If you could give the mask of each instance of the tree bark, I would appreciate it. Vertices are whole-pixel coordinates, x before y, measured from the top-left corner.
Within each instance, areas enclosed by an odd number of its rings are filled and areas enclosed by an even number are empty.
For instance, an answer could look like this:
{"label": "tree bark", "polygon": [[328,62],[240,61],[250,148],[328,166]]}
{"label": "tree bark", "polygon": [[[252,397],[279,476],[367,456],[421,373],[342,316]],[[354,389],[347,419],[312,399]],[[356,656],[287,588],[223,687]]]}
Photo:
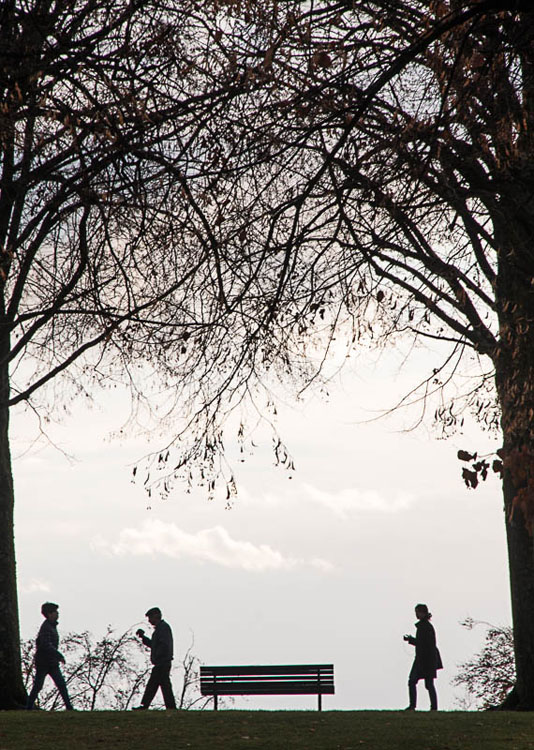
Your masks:
{"label": "tree bark", "polygon": [[514,204],[505,212],[509,220],[500,230],[501,248],[496,293],[499,322],[499,347],[494,358],[497,390],[501,408],[501,424],[503,435],[503,494],[508,553],[517,680],[516,687],[503,708],[534,711],[534,425],[534,259],[531,253],[531,239],[534,228],[534,203],[531,196],[519,195],[516,189]]}
{"label": "tree bark", "polygon": [[[503,707],[521,710],[534,710],[534,559],[533,514],[532,479],[534,475],[534,455],[526,442],[519,444],[513,430],[507,429],[505,433],[503,447],[504,467],[503,486],[504,509],[507,541],[516,669],[516,687]],[[504,426],[509,421],[503,416]]]}
{"label": "tree bark", "polygon": [[516,494],[508,472],[503,481],[509,568],[516,668],[516,687],[504,707],[520,710],[534,710],[534,629],[532,625],[534,621],[534,571],[533,538],[528,529],[521,511],[511,508]]}
{"label": "tree bark", "polygon": [[9,438],[9,369],[6,352],[9,348],[9,336],[5,335],[0,338],[0,614],[0,710],[23,708],[26,701],[26,691],[22,680],[15,554],[14,535],[14,493]]}

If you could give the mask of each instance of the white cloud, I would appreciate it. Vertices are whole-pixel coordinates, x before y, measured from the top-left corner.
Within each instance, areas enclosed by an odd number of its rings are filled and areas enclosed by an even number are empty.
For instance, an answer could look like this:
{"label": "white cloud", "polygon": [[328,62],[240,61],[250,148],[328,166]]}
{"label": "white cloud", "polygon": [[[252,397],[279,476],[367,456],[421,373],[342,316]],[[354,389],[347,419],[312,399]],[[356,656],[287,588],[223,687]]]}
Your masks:
{"label": "white cloud", "polygon": [[309,484],[295,485],[293,492],[269,493],[253,493],[249,491],[240,491],[239,499],[251,505],[259,504],[265,507],[274,507],[282,505],[287,508],[289,503],[298,507],[298,512],[302,512],[306,506],[313,505],[329,512],[342,519],[347,519],[360,513],[395,513],[406,510],[414,504],[416,499],[414,495],[404,492],[396,492],[389,495],[373,490],[363,490],[356,488],[346,488],[335,491],[323,490]]}
{"label": "white cloud", "polygon": [[234,540],[225,528],[219,526],[190,533],[181,529],[173,523],[165,523],[159,520],[148,520],[139,528],[127,528],[122,530],[117,541],[112,544],[101,537],[94,538],[92,546],[95,550],[114,555],[163,555],[174,558],[189,558],[213,563],[227,567],[251,571],[282,570],[304,565],[313,567],[323,571],[329,571],[334,568],[328,561],[318,558],[308,560],[286,557],[280,552],[265,544],[256,545],[248,541]]}
{"label": "white cloud", "polygon": [[20,583],[18,587],[20,592],[26,594],[37,592],[50,592],[50,586],[48,582],[33,578],[26,582],[26,581]]}
{"label": "white cloud", "polygon": [[344,519],[359,512],[369,512],[394,513],[408,509],[415,501],[414,496],[402,492],[388,497],[378,492],[371,490],[360,490],[356,488],[350,488],[332,492],[321,490],[309,485],[303,485],[304,495],[315,503],[331,511],[336,515]]}

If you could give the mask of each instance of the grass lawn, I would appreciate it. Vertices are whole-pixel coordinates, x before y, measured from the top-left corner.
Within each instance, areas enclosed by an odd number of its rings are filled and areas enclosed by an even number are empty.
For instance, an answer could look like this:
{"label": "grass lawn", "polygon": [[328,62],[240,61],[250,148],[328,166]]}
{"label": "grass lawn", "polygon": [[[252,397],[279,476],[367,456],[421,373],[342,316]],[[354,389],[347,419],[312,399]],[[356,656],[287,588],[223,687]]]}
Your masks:
{"label": "grass lawn", "polygon": [[0,750],[158,750],[363,750],[534,750],[534,713],[498,713],[358,711],[228,711],[181,712],[150,711],[140,713],[90,712],[0,712]]}

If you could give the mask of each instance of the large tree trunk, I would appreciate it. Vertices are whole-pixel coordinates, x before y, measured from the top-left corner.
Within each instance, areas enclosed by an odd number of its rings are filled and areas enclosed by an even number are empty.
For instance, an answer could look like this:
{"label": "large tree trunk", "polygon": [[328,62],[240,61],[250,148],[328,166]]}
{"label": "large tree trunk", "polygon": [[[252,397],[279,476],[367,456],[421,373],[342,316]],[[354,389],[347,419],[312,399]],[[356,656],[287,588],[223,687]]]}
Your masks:
{"label": "large tree trunk", "polygon": [[[27,695],[22,680],[14,537],[14,494],[9,440],[9,399],[10,387],[8,358],[10,342],[9,324],[6,318],[4,305],[5,283],[9,268],[8,238],[15,191],[13,187],[13,169],[15,146],[14,124],[10,124],[8,118],[4,118],[2,134],[2,144],[0,182],[0,397],[0,710],[23,707]],[[1,17],[2,25],[2,45],[9,51],[13,41],[16,27],[15,16],[15,2],[3,2]],[[10,73],[4,69],[2,80],[4,91],[9,90]]]}
{"label": "large tree trunk", "polygon": [[21,708],[25,705],[26,693],[22,679],[20,649],[20,644],[14,537],[14,495],[9,438],[9,409],[7,405],[9,394],[9,371],[5,352],[9,344],[0,340],[0,710]]}
{"label": "large tree trunk", "polygon": [[[504,463],[503,490],[505,522],[506,526],[512,610],[517,680],[514,692],[505,703],[504,708],[516,708],[524,710],[534,710],[534,540],[532,532],[534,502],[534,444],[525,441],[519,444],[514,430],[506,430],[504,437],[503,449]],[[509,421],[503,415],[503,427]]]}
{"label": "large tree trunk", "polygon": [[513,505],[517,492],[507,470],[503,483],[505,506],[512,611],[517,681],[514,691],[508,698],[503,707],[524,710],[534,710],[534,550],[532,534],[527,527],[522,512]]}
{"label": "large tree trunk", "polygon": [[516,195],[514,204],[507,213],[509,220],[500,233],[502,251],[500,255],[496,294],[500,327],[499,336],[499,348],[494,358],[497,389],[501,407],[501,423],[503,435],[503,493],[508,552],[517,679],[516,688],[504,707],[534,711],[534,425],[534,259],[531,252],[534,223],[534,208],[531,196]]}

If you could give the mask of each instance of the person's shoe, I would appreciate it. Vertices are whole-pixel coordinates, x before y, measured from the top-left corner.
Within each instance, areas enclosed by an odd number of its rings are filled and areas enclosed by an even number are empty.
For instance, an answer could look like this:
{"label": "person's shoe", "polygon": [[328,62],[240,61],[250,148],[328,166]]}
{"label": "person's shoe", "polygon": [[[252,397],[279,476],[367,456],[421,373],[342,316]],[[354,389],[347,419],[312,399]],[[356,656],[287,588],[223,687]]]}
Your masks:
{"label": "person's shoe", "polygon": [[405,708],[404,711],[414,711],[416,710],[414,706],[409,706]]}
{"label": "person's shoe", "polygon": [[143,710],[147,710],[147,707],[143,705],[139,705],[139,706],[132,707],[132,710],[136,711]]}

